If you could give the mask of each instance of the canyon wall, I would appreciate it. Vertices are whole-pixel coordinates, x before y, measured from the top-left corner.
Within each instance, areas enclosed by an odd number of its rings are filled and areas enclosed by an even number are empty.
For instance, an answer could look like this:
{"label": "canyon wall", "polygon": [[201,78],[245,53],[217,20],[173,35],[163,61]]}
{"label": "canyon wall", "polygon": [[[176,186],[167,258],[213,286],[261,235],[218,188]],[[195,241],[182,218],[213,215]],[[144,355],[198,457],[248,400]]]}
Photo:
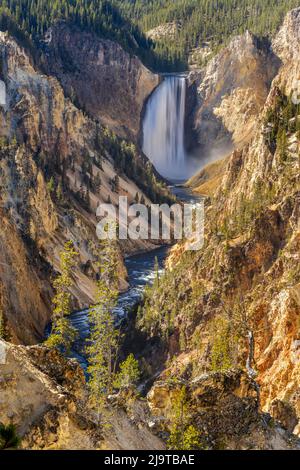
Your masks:
{"label": "canyon wall", "polygon": [[[0,306],[14,341],[31,344],[43,338],[44,329],[50,318],[52,289],[51,283],[59,268],[59,255],[66,241],[72,240],[79,255],[79,262],[74,271],[73,308],[77,309],[88,306],[93,302],[98,271],[99,243],[96,234],[96,210],[99,204],[110,201],[117,207],[119,195],[127,196],[129,204],[135,200],[137,194],[150,205],[151,182],[156,185],[150,165],[146,165],[145,159],[130,142],[123,142],[80,109],[67,97],[61,84],[55,76],[43,75],[29,53],[20,46],[9,34],[0,32],[1,78],[6,86],[6,104],[0,108],[0,172],[2,225],[0,231],[1,248],[0,263]],[[156,83],[156,78],[142,66],[137,59],[131,58],[116,44],[110,42],[100,43],[93,53],[99,55],[99,64],[107,63],[112,83],[113,74],[120,79],[113,81],[113,90],[100,83],[101,74],[99,68],[93,72],[99,78],[93,89],[86,81],[85,91],[89,90],[90,104],[94,95],[98,99],[94,117],[109,116],[112,109],[124,120],[122,125],[134,133],[134,125],[136,131],[143,99]],[[122,255],[154,247],[150,242],[127,242],[120,246],[120,261],[119,274],[121,291],[127,288],[126,271],[122,259]],[[126,167],[129,163],[133,168],[131,173],[136,173],[135,179],[149,192],[148,197],[134,181],[126,176]],[[90,66],[82,63],[85,54],[81,53],[81,70],[86,71]],[[123,108],[123,115],[113,103],[119,100]],[[103,95],[111,98],[113,102],[101,101]],[[121,166],[115,159],[129,159]],[[118,173],[118,189],[113,183]],[[91,46],[91,38],[82,36]],[[67,45],[71,35],[64,37]],[[73,39],[79,41],[79,36],[75,34]],[[135,116],[135,125],[129,122]],[[73,44],[71,50],[77,50],[77,46]],[[62,26],[61,34],[67,34]],[[60,41],[61,51],[65,47]],[[153,195],[159,197],[155,189]],[[94,55],[86,61],[93,60]],[[121,71],[128,70],[127,75]],[[53,56],[51,63],[54,68]]]}
{"label": "canyon wall", "polygon": [[57,77],[62,85],[67,95],[73,97],[81,108],[94,118],[115,131],[118,135],[136,140],[140,129],[140,119],[145,101],[159,83],[159,76],[152,73],[142,64],[138,58],[124,51],[120,45],[112,41],[99,38],[96,34],[81,31],[62,23],[58,23],[49,30],[45,38],[43,50],[45,57],[46,69],[49,74]]}
{"label": "canyon wall", "polygon": [[1,392],[0,413],[0,421],[5,424],[14,423],[21,438],[21,448],[35,450],[149,450],[153,449],[164,450],[165,446],[162,440],[152,433],[148,424],[150,420],[150,412],[142,401],[137,402],[129,399],[121,405],[112,404],[107,414],[106,425],[100,424],[97,415],[89,405],[88,394],[83,370],[79,366],[76,361],[67,360],[56,351],[37,346],[30,347],[14,346],[0,340],[0,388]]}
{"label": "canyon wall", "polygon": [[[185,252],[185,243],[175,246],[168,260],[168,269],[158,288],[145,301],[143,312],[139,320],[140,328],[165,346],[166,369],[161,375],[161,379],[178,375],[189,382],[196,377],[212,370],[224,370],[242,366],[260,389],[260,404],[263,410],[271,413],[289,430],[299,435],[300,405],[300,338],[299,255],[300,251],[299,172],[299,145],[298,106],[292,102],[292,96],[298,97],[299,90],[297,86],[300,70],[300,58],[297,40],[300,29],[300,8],[289,13],[271,48],[282,63],[268,93],[269,81],[273,73],[255,78],[256,68],[251,78],[253,89],[251,103],[255,112],[248,115],[249,137],[227,158],[213,198],[206,200],[205,246],[197,253]],[[243,41],[237,39],[241,47],[235,54],[224,73],[229,78],[234,70],[239,74],[234,83],[247,83],[248,66],[254,64],[245,60],[245,70],[242,65],[254,38],[247,34]],[[225,103],[234,103],[237,92],[233,92],[217,106],[222,110],[223,122],[229,122],[230,115],[238,123],[232,135],[245,136],[244,131],[240,134],[235,104],[228,115]],[[215,78],[212,89],[203,105],[210,107],[210,99],[222,95]],[[245,113],[247,102],[241,108]],[[229,53],[227,49],[219,58]],[[227,87],[233,86],[230,79]]]}
{"label": "canyon wall", "polygon": [[247,31],[244,35],[236,37],[212,59],[208,63],[202,70],[190,72],[188,79],[189,83],[190,95],[197,94],[197,104],[189,118],[189,123],[193,128],[189,145],[203,164],[229,154],[231,149],[239,146],[251,138],[255,130],[258,116],[267,98],[272,80],[277,73],[280,61],[273,52],[267,40],[260,40]]}

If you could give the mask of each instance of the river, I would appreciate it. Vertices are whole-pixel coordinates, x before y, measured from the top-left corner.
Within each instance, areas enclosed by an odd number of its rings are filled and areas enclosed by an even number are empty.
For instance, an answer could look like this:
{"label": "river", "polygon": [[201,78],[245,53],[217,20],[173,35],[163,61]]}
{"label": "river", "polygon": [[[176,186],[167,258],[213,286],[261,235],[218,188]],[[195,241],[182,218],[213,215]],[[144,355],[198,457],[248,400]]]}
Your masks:
{"label": "river", "polygon": [[[161,247],[151,251],[128,257],[125,261],[128,274],[129,288],[125,293],[120,294],[117,308],[115,309],[116,321],[117,324],[126,317],[128,313],[142,298],[144,289],[146,285],[152,285],[155,274],[154,266],[156,257],[158,261],[161,274],[164,268],[164,262],[168,254],[170,248],[166,246]],[[84,311],[74,312],[70,317],[72,325],[77,331],[79,336],[75,343],[74,348],[71,355],[76,358],[85,369],[86,367],[86,361],[84,355],[84,347],[89,334],[88,310],[82,310]]]}
{"label": "river", "polygon": [[[165,177],[173,179],[174,183],[170,188],[174,195],[182,202],[196,204],[198,198],[180,184],[176,179],[188,178],[189,160],[185,150],[184,141],[184,126],[186,103],[186,78],[182,75],[171,75],[165,77],[148,102],[143,124],[143,150],[154,165],[157,171]],[[156,257],[158,260],[159,268],[162,272],[170,247],[164,246],[155,250],[129,257],[125,261],[130,286],[127,292],[120,295],[117,308],[115,309],[116,325],[120,325],[121,320],[127,317],[128,312],[142,299],[145,286],[153,283],[155,272],[154,267]],[[73,325],[79,333],[72,353],[86,369],[86,361],[84,355],[84,349],[89,333],[88,310],[83,310],[72,314],[70,318]]]}
{"label": "river", "polygon": [[[120,294],[117,307],[115,311],[116,317],[116,323],[119,323],[138,302],[141,301],[145,287],[152,284],[155,276],[155,269],[154,271],[155,259],[157,258],[161,274],[164,269],[164,264],[170,250],[170,246],[163,246],[151,251],[131,256],[125,259],[125,263],[128,274],[129,288],[127,292]],[[86,360],[84,356],[84,349],[89,333],[88,310],[83,310],[78,312],[74,312],[70,317],[72,325],[75,327],[78,333],[78,338],[75,343],[74,348],[71,355],[76,358],[85,369],[86,367]],[[200,199],[185,188],[180,186],[174,186],[170,188],[180,201],[187,203],[195,203]]]}

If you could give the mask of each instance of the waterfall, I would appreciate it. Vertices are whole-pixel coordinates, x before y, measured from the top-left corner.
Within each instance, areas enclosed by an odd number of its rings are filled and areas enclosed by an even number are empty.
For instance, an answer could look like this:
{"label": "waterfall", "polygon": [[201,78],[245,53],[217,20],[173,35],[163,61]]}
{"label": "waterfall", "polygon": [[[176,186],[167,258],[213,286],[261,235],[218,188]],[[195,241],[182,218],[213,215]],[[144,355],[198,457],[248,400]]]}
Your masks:
{"label": "waterfall", "polygon": [[162,83],[154,92],[150,98],[147,106],[143,124],[143,151],[147,156],[161,175],[167,178],[177,180],[183,180],[186,176],[186,157],[184,143],[185,101],[186,103],[186,78],[179,76],[167,76]]}

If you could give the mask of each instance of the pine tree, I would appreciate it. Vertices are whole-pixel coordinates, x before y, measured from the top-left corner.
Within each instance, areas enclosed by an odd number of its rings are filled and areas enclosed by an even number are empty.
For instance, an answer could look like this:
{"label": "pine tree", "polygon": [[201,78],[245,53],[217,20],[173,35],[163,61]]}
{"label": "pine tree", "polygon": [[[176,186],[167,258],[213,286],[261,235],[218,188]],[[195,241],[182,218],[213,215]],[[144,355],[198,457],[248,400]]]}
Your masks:
{"label": "pine tree", "polygon": [[229,370],[233,365],[233,355],[232,353],[233,347],[232,343],[234,339],[232,334],[230,322],[224,317],[220,317],[215,319],[213,326],[212,332],[213,342],[211,354],[211,367],[213,372],[224,371]]}
{"label": "pine tree", "polygon": [[88,187],[87,188],[85,197],[85,201],[88,209],[89,208],[90,208],[91,201],[90,198],[90,191]]}
{"label": "pine tree", "polygon": [[5,333],[3,321],[3,317],[1,311],[0,314],[0,339],[4,339]]}
{"label": "pine tree", "polygon": [[115,192],[119,192],[120,188],[120,180],[118,175],[115,175],[115,176],[112,183],[113,191]]}
{"label": "pine tree", "polygon": [[71,312],[71,296],[70,289],[73,284],[72,273],[78,254],[75,249],[72,241],[67,241],[64,246],[64,250],[60,254],[60,273],[54,281],[53,286],[55,291],[55,295],[52,301],[54,308],[52,316],[52,327],[51,334],[46,342],[47,347],[62,348],[65,352],[69,352],[72,344],[76,337],[76,331],[71,325],[68,317]]}
{"label": "pine tree", "polygon": [[134,387],[138,381],[140,377],[140,372],[138,362],[135,358],[133,354],[130,354],[124,362],[120,366],[120,371],[117,375],[114,384],[115,387],[119,389],[131,387]]}
{"label": "pine tree", "polygon": [[194,425],[189,425],[185,430],[183,436],[183,450],[188,451],[199,450],[203,450],[203,445],[201,439],[201,434]]}
{"label": "pine tree", "polygon": [[0,339],[2,339],[6,341],[8,340],[7,335],[5,321],[4,315],[2,310],[0,307]]}
{"label": "pine tree", "polygon": [[203,449],[203,445],[201,441],[201,435],[194,425],[191,424],[191,417],[189,400],[188,400],[186,388],[182,387],[179,391],[177,396],[173,404],[173,412],[172,425],[170,430],[170,434],[168,442],[168,449],[173,450],[199,450]]}
{"label": "pine tree", "polygon": [[63,191],[61,182],[59,182],[59,183],[56,190],[56,195],[57,201],[62,202],[63,200]]}
{"label": "pine tree", "polygon": [[50,194],[53,194],[55,190],[55,181],[53,176],[51,176],[51,177],[48,183],[47,182],[47,187]]}
{"label": "pine tree", "polygon": [[97,171],[94,181],[94,184],[95,190],[98,194],[99,193],[101,188],[101,181],[100,172]]}
{"label": "pine tree", "polygon": [[19,447],[21,440],[19,436],[17,434],[15,425],[11,424],[5,425],[4,424],[0,422],[0,450],[3,450],[16,449]]}
{"label": "pine tree", "polygon": [[89,313],[90,330],[91,332],[87,348],[88,359],[89,363],[88,372],[90,376],[89,381],[89,385],[91,402],[97,411],[99,416],[104,412],[107,395],[111,393],[113,389],[118,352],[118,346],[120,334],[116,329],[114,323],[114,311],[117,304],[118,294],[117,263],[117,253],[115,244],[108,240],[101,241],[100,263],[99,264],[101,277],[97,284],[96,300],[95,305],[90,308]]}

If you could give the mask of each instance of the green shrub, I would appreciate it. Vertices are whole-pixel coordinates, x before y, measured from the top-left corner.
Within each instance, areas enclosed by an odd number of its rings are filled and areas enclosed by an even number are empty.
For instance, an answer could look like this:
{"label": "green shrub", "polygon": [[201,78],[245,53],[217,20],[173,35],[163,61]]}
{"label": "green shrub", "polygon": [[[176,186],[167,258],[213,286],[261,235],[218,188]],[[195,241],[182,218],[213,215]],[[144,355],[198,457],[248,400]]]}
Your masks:
{"label": "green shrub", "polygon": [[7,425],[0,423],[0,448],[1,450],[16,449],[18,448],[21,442],[21,440],[16,431],[15,425],[11,424]]}
{"label": "green shrub", "polygon": [[114,386],[119,389],[131,387],[136,385],[140,377],[140,373],[138,361],[135,358],[133,354],[130,354],[125,361],[121,363],[120,368],[120,372],[118,373],[114,382]]}

